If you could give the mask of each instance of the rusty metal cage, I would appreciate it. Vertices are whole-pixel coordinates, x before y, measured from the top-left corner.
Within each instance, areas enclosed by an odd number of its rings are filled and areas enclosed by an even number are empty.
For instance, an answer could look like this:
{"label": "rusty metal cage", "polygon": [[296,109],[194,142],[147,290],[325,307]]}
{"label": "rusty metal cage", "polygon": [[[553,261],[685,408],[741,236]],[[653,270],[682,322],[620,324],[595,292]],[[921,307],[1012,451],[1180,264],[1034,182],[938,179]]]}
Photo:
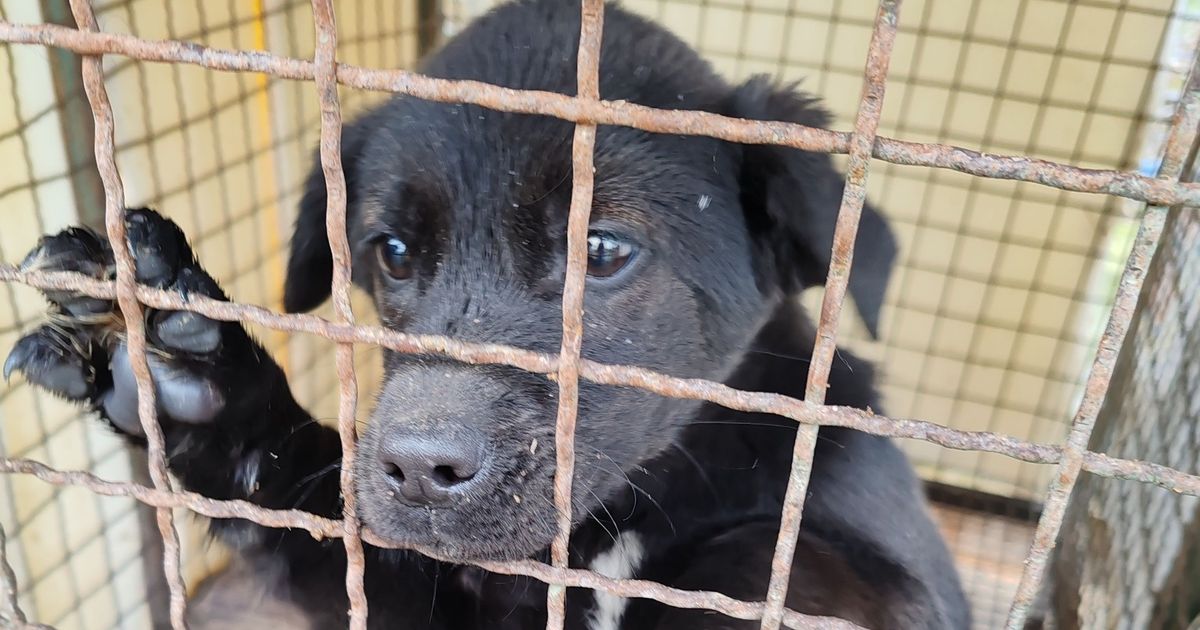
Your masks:
{"label": "rusty metal cage", "polygon": [[[1087,168],[1018,155],[982,153],[942,142],[915,142],[879,136],[889,67],[898,32],[900,0],[881,0],[869,25],[864,77],[851,132],[826,131],[787,123],[740,120],[708,113],[661,110],[599,99],[597,66],[604,7],[601,0],[583,0],[577,96],[514,90],[475,82],[439,80],[406,71],[367,67],[404,64],[404,60],[356,59],[357,65],[337,60],[338,41],[333,0],[311,0],[311,19],[316,35],[311,61],[297,47],[282,55],[262,42],[189,43],[190,34],[169,32],[163,40],[100,29],[107,11],[120,11],[121,2],[70,1],[71,16],[27,22],[0,15],[0,41],[64,51],[77,62],[95,138],[94,158],[80,154],[66,173],[32,176],[18,188],[43,194],[56,177],[99,177],[89,188],[104,199],[102,222],[117,252],[117,281],[101,283],[76,274],[26,272],[0,264],[4,286],[66,289],[117,301],[129,325],[129,345],[139,386],[139,415],[148,439],[149,482],[114,482],[87,471],[60,470],[42,462],[37,450],[3,454],[0,472],[31,477],[60,486],[78,486],[99,495],[131,497],[156,509],[171,626],[184,628],[185,592],[177,511],[180,507],[205,516],[243,518],[270,526],[304,528],[322,537],[343,538],[350,561],[346,577],[352,628],[364,628],[368,609],[362,586],[363,544],[394,546],[359,525],[350,491],[357,407],[357,380],[354,344],[441,355],[463,362],[503,364],[554,377],[560,390],[556,438],[555,504],[560,518],[550,562],[479,563],[485,570],[530,576],[549,584],[547,629],[562,628],[566,587],[601,589],[622,596],[654,599],[672,606],[707,609],[742,619],[761,619],[762,628],[853,627],[845,622],[802,615],[783,607],[817,429],[821,425],[845,426],[875,434],[923,441],[944,448],[992,453],[1020,461],[1054,466],[1050,484],[1005,625],[1021,628],[1038,593],[1070,499],[1082,473],[1152,485],[1183,495],[1200,496],[1200,475],[1150,462],[1088,450],[1090,439],[1167,217],[1200,206],[1200,186],[1189,182],[1200,120],[1200,54],[1195,58],[1170,124],[1156,178],[1129,171]],[[857,226],[873,161],[959,172],[974,178],[1012,180],[1037,188],[1106,195],[1144,203],[1138,228],[1065,441],[1057,444],[1013,437],[991,430],[970,430],[822,404],[835,346]],[[846,155],[847,183],[838,221],[805,400],[735,390],[718,383],[679,379],[637,367],[604,365],[581,359],[585,242],[592,191],[592,150],[597,125],[621,125],[659,133],[704,135],[741,143],[772,144]],[[371,92],[404,94],[440,102],[470,103],[502,111],[552,116],[576,123],[561,354],[552,357],[515,348],[464,343],[448,338],[411,335],[357,323],[350,299],[343,178],[339,150],[342,113],[338,85]],[[120,218],[128,188],[118,173],[119,138],[103,59],[105,55],[199,72],[254,73],[238,90],[282,89],[280,79],[316,83],[322,165],[329,191],[328,228],[335,265],[332,315],[283,315],[261,306],[182,297],[136,284]],[[798,422],[799,429],[769,588],[764,602],[743,602],[715,593],[684,591],[640,580],[619,580],[566,566],[578,379],[641,388],[666,396],[704,400],[735,409],[777,414]],[[242,322],[268,330],[310,334],[336,343],[337,417],[345,458],[341,474],[346,517],[338,522],[295,511],[270,511],[242,501],[220,501],[173,489],[167,474],[161,433],[156,420],[140,314],[143,307],[194,311],[215,319]],[[3,562],[4,617],[19,626],[29,625],[18,602],[15,572]],[[433,29],[414,17],[399,23],[417,49]],[[280,10],[294,36],[300,7],[285,2]],[[257,225],[248,211],[224,217],[227,224]],[[218,170],[187,173],[191,181],[233,176]],[[71,95],[64,95],[54,106],[72,105]],[[303,120],[310,112],[297,105],[296,117]],[[173,194],[195,194],[191,184]],[[268,139],[260,150],[269,153],[275,145]]]}

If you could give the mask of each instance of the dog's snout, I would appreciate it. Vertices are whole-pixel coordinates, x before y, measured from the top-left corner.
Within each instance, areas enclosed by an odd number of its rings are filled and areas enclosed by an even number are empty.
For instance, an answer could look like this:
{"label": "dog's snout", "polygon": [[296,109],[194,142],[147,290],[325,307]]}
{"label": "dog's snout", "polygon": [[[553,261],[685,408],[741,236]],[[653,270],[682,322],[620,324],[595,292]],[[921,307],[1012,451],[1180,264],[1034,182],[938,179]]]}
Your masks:
{"label": "dog's snout", "polygon": [[397,499],[414,506],[445,506],[454,504],[463,498],[476,482],[486,460],[486,444],[480,435],[467,433],[456,436],[428,436],[394,433],[381,440],[378,451],[379,462]]}

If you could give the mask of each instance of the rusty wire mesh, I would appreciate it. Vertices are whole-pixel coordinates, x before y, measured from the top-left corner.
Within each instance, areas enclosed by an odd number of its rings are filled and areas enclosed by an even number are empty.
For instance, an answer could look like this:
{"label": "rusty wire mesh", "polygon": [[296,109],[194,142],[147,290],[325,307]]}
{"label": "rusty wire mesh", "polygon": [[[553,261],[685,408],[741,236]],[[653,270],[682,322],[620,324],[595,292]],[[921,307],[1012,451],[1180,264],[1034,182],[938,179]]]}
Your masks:
{"label": "rusty wire mesh", "polygon": [[[622,102],[602,102],[594,89],[603,7],[599,0],[584,0],[578,96],[506,89],[476,82],[438,80],[403,71],[370,69],[336,62],[333,6],[329,0],[312,0],[317,39],[315,61],[99,32],[88,1],[71,1],[80,28],[0,22],[0,41],[58,47],[85,56],[84,77],[96,126],[96,161],[104,183],[107,222],[121,269],[116,282],[102,283],[74,274],[24,272],[0,265],[0,280],[42,288],[68,288],[97,297],[117,298],[124,313],[136,313],[143,306],[190,310],[218,319],[251,323],[281,331],[306,332],[337,342],[341,401],[338,420],[346,452],[352,451],[356,397],[351,343],[367,343],[400,351],[438,354],[469,363],[500,363],[555,377],[566,395],[581,377],[601,384],[635,386],[667,396],[705,400],[734,409],[779,414],[800,423],[792,478],[766,602],[740,602],[716,593],[688,592],[638,580],[616,580],[564,566],[562,553],[568,541],[570,473],[575,407],[564,394],[557,425],[559,456],[556,502],[563,527],[555,541],[553,566],[534,562],[480,563],[487,570],[531,576],[550,584],[548,628],[561,628],[561,598],[567,586],[601,589],[623,596],[651,598],[673,606],[709,609],[743,619],[762,619],[762,628],[849,627],[848,623],[801,615],[783,608],[792,543],[786,533],[799,526],[812,435],[818,425],[845,426],[875,434],[919,439],[950,448],[998,453],[1024,461],[1057,464],[1058,468],[1007,626],[1021,626],[1062,523],[1062,512],[1081,472],[1153,484],[1179,493],[1200,496],[1200,476],[1152,463],[1086,451],[1087,441],[1130,322],[1147,265],[1156,248],[1167,206],[1200,206],[1200,186],[1181,182],[1200,119],[1200,73],[1195,69],[1173,121],[1160,176],[1078,167],[1024,157],[986,154],[944,144],[908,142],[877,136],[888,62],[899,16],[900,0],[882,0],[874,24],[860,113],[853,132],[833,132],[784,123],[740,120],[699,112],[669,112]],[[636,367],[601,365],[580,358],[578,329],[583,281],[579,234],[569,235],[569,268],[563,306],[564,334],[562,353],[555,357],[502,346],[469,344],[438,336],[415,336],[371,326],[356,326],[347,296],[348,263],[345,246],[344,177],[337,159],[341,119],[336,86],[340,84],[443,102],[465,102],[509,112],[546,114],[577,123],[570,231],[586,230],[590,183],[591,135],[598,124],[622,125],[650,131],[711,136],[737,142],[780,145],[850,155],[850,169],[820,321],[807,400],[734,390],[719,383],[675,378]],[[867,411],[821,405],[848,274],[856,224],[871,157],[892,163],[950,169],[981,177],[1018,180],[1064,190],[1114,195],[1147,203],[1137,241],[1125,267],[1117,297],[1068,440],[1062,446],[1022,440],[987,431],[961,431],[922,421],[880,416]],[[284,315],[249,305],[178,296],[136,285],[121,232],[122,184],[115,165],[112,119],[99,62],[104,54],[317,82],[320,97],[322,165],[331,191],[328,224],[335,261],[336,322],[310,315]],[[27,458],[0,458],[0,472],[28,474],[54,484],[83,486],[97,493],[131,497],[158,508],[164,538],[173,536],[169,507],[186,507],[203,515],[245,518],[268,526],[302,527],[322,537],[344,537],[350,559],[347,580],[352,627],[364,627],[367,611],[362,589],[362,540],[383,547],[395,546],[358,526],[349,492],[345,521],[332,521],[296,511],[271,511],[240,501],[218,501],[170,489],[160,441],[149,441],[153,487],[105,481],[85,472],[59,471]],[[150,436],[157,427],[143,355],[138,375],[141,419]],[[181,580],[170,579],[173,626],[184,627]],[[179,575],[177,550],[169,543],[163,566],[169,578]],[[137,356],[144,340],[131,330],[131,354]],[[20,618],[15,598],[6,602],[16,618]],[[343,488],[353,472],[343,468]],[[5,592],[13,590],[6,570]]]}
{"label": "rusty wire mesh", "polygon": [[[868,189],[896,229],[902,245],[892,289],[885,296],[882,341],[873,339],[851,318],[841,326],[842,345],[872,359],[881,371],[885,407],[894,414],[926,418],[961,428],[995,430],[1033,441],[1061,441],[1065,435],[1123,263],[1136,227],[1135,206],[1125,200],[883,163],[875,165]],[[1073,164],[1152,173],[1160,138],[1143,144],[1140,135],[1156,136],[1170,116],[1146,101],[1178,94],[1173,80],[1187,69],[1158,52],[1171,47],[1175,26],[1196,20],[1194,4],[1164,0],[1015,0],[999,3],[970,0],[907,0],[899,32],[880,129],[882,135],[1040,157]],[[857,107],[863,65],[873,22],[875,3],[825,0],[626,0],[622,6],[658,21],[695,48],[725,76],[736,82],[763,72],[822,96],[834,117],[836,128],[850,129]],[[902,446],[927,481],[1028,501],[1037,500],[1049,479],[1050,467],[1017,464],[999,457],[905,442]],[[456,26],[492,5],[495,0],[446,0],[446,24]],[[815,291],[804,300],[816,313],[820,294]],[[1157,85],[1159,75],[1170,75],[1171,87]]]}
{"label": "rusty wire mesh", "polygon": [[[1055,551],[1042,612],[1060,627],[1185,628],[1200,611],[1200,502],[1195,497],[1170,495],[1139,484],[1115,484],[1101,478],[1080,478],[1063,526],[1072,535],[1063,537]],[[1160,249],[1151,266],[1127,347],[1115,367],[1112,386],[1097,421],[1090,448],[1116,453],[1134,453],[1185,469],[1200,468],[1200,435],[1195,420],[1200,414],[1200,356],[1192,350],[1200,344],[1200,304],[1194,298],[1200,255],[1200,212],[1177,212],[1168,216]]]}
{"label": "rusty wire mesh", "polygon": [[[309,85],[262,75],[219,74],[191,66],[106,57],[106,81],[117,117],[117,163],[124,174],[128,204],[169,209],[215,277],[243,300],[280,308],[286,230],[318,137],[319,103]],[[168,620],[167,589],[159,567],[162,551],[153,509],[128,501],[97,500],[81,489],[49,492],[32,478],[0,478],[0,517],[9,529],[9,553],[28,615],[63,628],[159,627]],[[81,86],[80,57],[67,51],[0,44],[0,151],[11,164],[0,176],[0,205],[6,208],[4,229],[0,229],[0,258],[13,262],[40,235],[74,223],[103,228],[103,196],[91,148],[92,115]],[[308,0],[264,0],[188,3],[153,0],[103,0],[95,6],[103,30],[299,56],[312,56],[312,15]],[[94,423],[80,421],[84,412],[15,380],[0,387],[0,447],[8,456],[33,458],[57,467],[91,470],[108,478],[147,483],[145,455]],[[409,67],[418,57],[421,21],[412,3],[341,3],[339,53],[343,60],[382,67]],[[334,353],[334,346],[321,338],[258,330],[256,334],[287,371],[301,401],[318,419],[335,416],[337,391],[333,365],[314,358]],[[192,596],[237,557],[210,539],[205,524],[177,509],[185,580]],[[40,297],[22,285],[4,284],[6,306],[0,308],[0,346],[8,347],[39,318]],[[66,0],[0,2],[0,21],[72,23]],[[357,358],[364,385],[376,378],[378,352],[360,347]],[[343,107],[353,112],[386,96],[348,90]]]}

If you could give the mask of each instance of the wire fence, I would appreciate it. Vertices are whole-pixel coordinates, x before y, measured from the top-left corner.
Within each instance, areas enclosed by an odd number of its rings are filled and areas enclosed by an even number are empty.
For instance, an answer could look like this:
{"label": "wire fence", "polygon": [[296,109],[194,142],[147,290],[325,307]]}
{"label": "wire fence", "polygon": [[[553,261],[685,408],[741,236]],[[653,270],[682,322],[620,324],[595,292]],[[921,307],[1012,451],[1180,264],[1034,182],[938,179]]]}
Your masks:
{"label": "wire fence", "polygon": [[[886,163],[875,165],[867,193],[881,205],[902,244],[891,290],[885,296],[880,338],[873,337],[852,317],[841,325],[840,344],[872,360],[881,372],[882,399],[890,413],[928,419],[959,428],[999,431],[1028,440],[1056,442],[1064,439],[1136,228],[1137,205],[1128,200]],[[907,0],[891,65],[880,135],[972,147],[984,152],[1015,153],[1089,167],[1154,173],[1166,128],[1190,59],[1199,4],[1188,0],[1019,0],[992,4],[981,0]],[[857,110],[861,76],[873,24],[874,4],[825,0],[625,0],[623,6],[670,29],[734,82],[761,72],[819,94],[832,113],[835,128],[851,128]],[[1049,480],[1050,468],[979,453],[952,451],[910,441],[901,444],[923,478],[944,487],[966,488],[1035,505]],[[450,32],[498,2],[494,0],[445,0],[444,25]],[[811,313],[819,309],[820,291],[802,296]],[[983,503],[959,493],[958,502]]]}
{"label": "wire fence", "polygon": [[[1200,120],[1200,71],[1194,63],[1171,126],[1159,176],[1084,168],[1020,156],[986,154],[945,144],[907,142],[877,135],[891,50],[899,18],[900,0],[882,0],[873,24],[861,103],[853,132],[835,132],[785,123],[741,120],[700,112],[676,112],[599,99],[596,74],[604,11],[601,0],[584,0],[577,96],[508,89],[476,82],[439,80],[400,70],[375,70],[336,62],[337,34],[330,0],[313,0],[313,20],[317,31],[315,60],[100,32],[89,2],[71,1],[78,27],[0,22],[0,41],[56,47],[84,56],[82,72],[96,131],[95,159],[103,184],[107,233],[117,252],[117,281],[101,283],[76,274],[26,272],[0,265],[0,280],[41,288],[71,289],[91,296],[116,300],[130,325],[129,343],[139,387],[139,415],[148,436],[153,486],[105,481],[87,472],[57,470],[27,458],[0,458],[0,471],[30,475],[56,485],[77,485],[101,494],[131,497],[159,509],[158,524],[167,543],[163,564],[170,588],[172,626],[184,627],[184,596],[171,508],[185,507],[205,516],[243,518],[269,526],[304,528],[319,536],[344,538],[349,559],[346,583],[351,602],[350,627],[365,628],[368,605],[362,590],[363,542],[383,547],[395,546],[359,526],[348,487],[353,470],[343,467],[345,520],[334,521],[291,510],[271,511],[240,501],[219,501],[171,489],[154,411],[153,391],[145,361],[140,308],[190,310],[218,320],[247,322],[279,331],[306,332],[338,343],[339,425],[345,453],[353,453],[356,392],[352,343],[364,343],[404,352],[437,354],[472,364],[499,363],[554,377],[560,387],[555,495],[560,527],[550,565],[535,562],[479,563],[486,570],[533,577],[549,584],[547,629],[561,628],[565,587],[597,588],[620,596],[650,598],[673,606],[708,609],[741,619],[761,619],[762,628],[853,627],[847,622],[801,615],[783,608],[795,533],[801,518],[816,426],[844,426],[879,435],[920,439],[948,448],[998,453],[1023,461],[1055,464],[1057,468],[1006,626],[1022,627],[1061,527],[1064,509],[1082,472],[1157,485],[1179,493],[1200,496],[1200,476],[1148,462],[1113,457],[1085,449],[1117,355],[1127,333],[1146,270],[1159,241],[1168,206],[1200,206],[1200,186],[1184,183]],[[1064,190],[1114,195],[1147,203],[1135,243],[1120,279],[1116,298],[1065,445],[1038,443],[986,431],[962,431],[931,423],[821,404],[831,364],[856,230],[872,158],[892,163],[954,170],[980,177],[1016,180]],[[599,124],[627,126],[653,132],[711,136],[735,142],[776,145],[849,155],[849,168],[805,400],[735,390],[719,383],[675,378],[636,367],[597,364],[580,358],[584,243],[591,192],[592,139]],[[509,347],[463,343],[446,337],[410,335],[373,326],[356,325],[348,294],[349,266],[345,230],[344,179],[339,159],[341,116],[337,84],[445,102],[471,103],[502,111],[549,115],[576,123],[572,200],[568,231],[568,267],[563,302],[564,338],[558,357]],[[179,296],[137,285],[122,232],[123,188],[115,159],[115,131],[100,58],[104,54],[316,82],[320,99],[322,164],[329,189],[328,227],[334,263],[335,320],[309,315],[284,315],[256,306]],[[685,591],[639,580],[617,580],[566,566],[576,391],[579,377],[601,384],[637,387],[666,396],[709,401],[733,409],[782,415],[799,423],[793,466],[766,602],[743,602],[715,593]],[[13,617],[25,623],[15,597],[5,602]],[[5,572],[4,592],[12,594],[11,571]]]}
{"label": "wire fence", "polygon": [[[1200,612],[1200,502],[1196,497],[1172,495],[1140,484],[1118,484],[1095,478],[1083,478],[1071,501],[1063,528],[1072,534],[1063,538],[1056,551],[1045,593],[1045,614],[1059,627],[1185,628]],[[1098,418],[1090,447],[1115,454],[1134,453],[1178,468],[1196,470],[1200,465],[1200,433],[1195,420],[1200,416],[1200,356],[1193,351],[1200,343],[1200,305],[1191,295],[1200,261],[1200,212],[1169,215],[1159,251],[1150,270],[1127,346],[1116,366],[1112,387]]]}
{"label": "wire fence", "polygon": [[[126,200],[133,205],[169,209],[213,274],[242,300],[281,309],[285,238],[319,131],[318,101],[308,85],[263,75],[220,74],[189,66],[107,57],[104,74],[117,118],[116,160],[122,172],[139,174],[125,181]],[[6,477],[0,480],[0,517],[10,531],[9,551],[27,612],[60,628],[148,627],[167,623],[166,588],[159,567],[162,550],[153,511],[133,502],[98,500],[79,490],[50,493],[36,480]],[[0,46],[0,154],[12,163],[0,176],[0,202],[6,222],[0,232],[0,259],[12,261],[41,235],[76,223],[102,230],[104,201],[91,144],[92,114],[81,84],[80,57],[70,52],[36,47]],[[167,4],[157,0],[106,0],[95,5],[103,30],[305,57],[313,54],[311,9],[307,0],[265,0]],[[0,450],[11,457],[30,457],[58,467],[91,470],[109,478],[149,483],[143,451],[128,448],[109,430],[81,419],[81,411],[16,380],[0,387]],[[344,61],[384,67],[410,67],[418,56],[421,21],[412,3],[342,3],[339,53]],[[336,416],[336,379],[332,363],[317,359],[333,352],[333,345],[320,338],[257,330],[257,335],[287,371],[301,401],[318,419]],[[206,524],[178,511],[184,576],[191,591],[237,557],[208,537]],[[37,323],[41,295],[22,286],[7,284],[0,314],[0,346],[11,347],[22,331]],[[0,21],[74,24],[66,0],[0,0]],[[377,351],[359,350],[359,376],[366,385],[378,378]],[[381,94],[347,90],[345,106],[351,112],[386,97]]]}

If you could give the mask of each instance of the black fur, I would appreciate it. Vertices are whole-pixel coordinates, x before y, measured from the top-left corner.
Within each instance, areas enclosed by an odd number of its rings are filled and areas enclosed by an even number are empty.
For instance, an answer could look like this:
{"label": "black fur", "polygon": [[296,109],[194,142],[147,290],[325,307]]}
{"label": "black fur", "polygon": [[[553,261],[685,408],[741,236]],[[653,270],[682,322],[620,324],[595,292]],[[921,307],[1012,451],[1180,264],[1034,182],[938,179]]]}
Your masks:
{"label": "black fur", "polygon": [[[593,228],[618,232],[641,247],[621,275],[588,280],[583,355],[600,362],[641,365],[677,376],[717,380],[745,389],[802,396],[814,333],[792,298],[804,288],[824,281],[843,182],[826,155],[605,127],[598,132]],[[345,128],[344,146],[355,282],[372,294],[385,326],[554,353],[558,351],[572,126],[562,121],[398,97]],[[795,433],[793,422],[585,382],[581,386],[571,565],[589,567],[624,535],[645,550],[635,576],[750,599],[763,598]],[[458,560],[543,557],[554,532],[552,497],[556,385],[542,377],[507,368],[461,366],[440,359],[386,353],[384,381],[357,460],[359,505],[365,524],[384,536],[429,547]],[[150,341],[166,352],[153,359],[173,472],[192,491],[338,517],[338,438],[297,405],[279,368],[239,325],[168,313],[150,313]],[[887,440],[841,429],[821,429],[788,604],[805,613],[836,615],[878,628],[966,628],[969,616],[949,555],[927,513],[917,482],[901,453]],[[735,88],[722,81],[691,49],[658,27],[611,6],[606,15],[600,94],[648,105],[822,125],[828,117],[811,98],[757,78]],[[544,585],[409,554],[369,549],[367,578],[372,627],[533,628],[544,624]],[[424,63],[424,73],[572,94],[579,26],[578,6],[557,0],[521,0],[481,18]],[[20,341],[5,367],[52,391],[94,405],[118,430],[139,439],[119,322],[77,316],[99,308],[72,295],[51,294],[56,322]],[[248,556],[283,567],[283,595],[307,610],[320,628],[345,623],[342,544],[228,520],[213,527]],[[292,245],[284,303],[290,312],[313,309],[327,297],[330,274],[323,177],[318,167],[308,180]],[[143,281],[224,299],[172,223],[147,210],[130,213],[131,236]],[[863,214],[850,289],[867,325],[874,332],[896,245],[883,219],[868,205]],[[111,275],[111,256],[96,236],[77,230],[44,240],[25,265]],[[622,629],[749,628],[757,624],[635,600],[623,611]],[[843,352],[830,377],[829,403],[879,410],[870,366]],[[396,473],[396,452],[412,459],[413,448],[432,465],[445,460],[456,490],[407,501],[415,477]],[[412,259],[411,279],[397,280],[382,272],[375,255],[388,235],[403,240]],[[590,591],[569,591],[570,628],[585,628],[598,606]]]}

